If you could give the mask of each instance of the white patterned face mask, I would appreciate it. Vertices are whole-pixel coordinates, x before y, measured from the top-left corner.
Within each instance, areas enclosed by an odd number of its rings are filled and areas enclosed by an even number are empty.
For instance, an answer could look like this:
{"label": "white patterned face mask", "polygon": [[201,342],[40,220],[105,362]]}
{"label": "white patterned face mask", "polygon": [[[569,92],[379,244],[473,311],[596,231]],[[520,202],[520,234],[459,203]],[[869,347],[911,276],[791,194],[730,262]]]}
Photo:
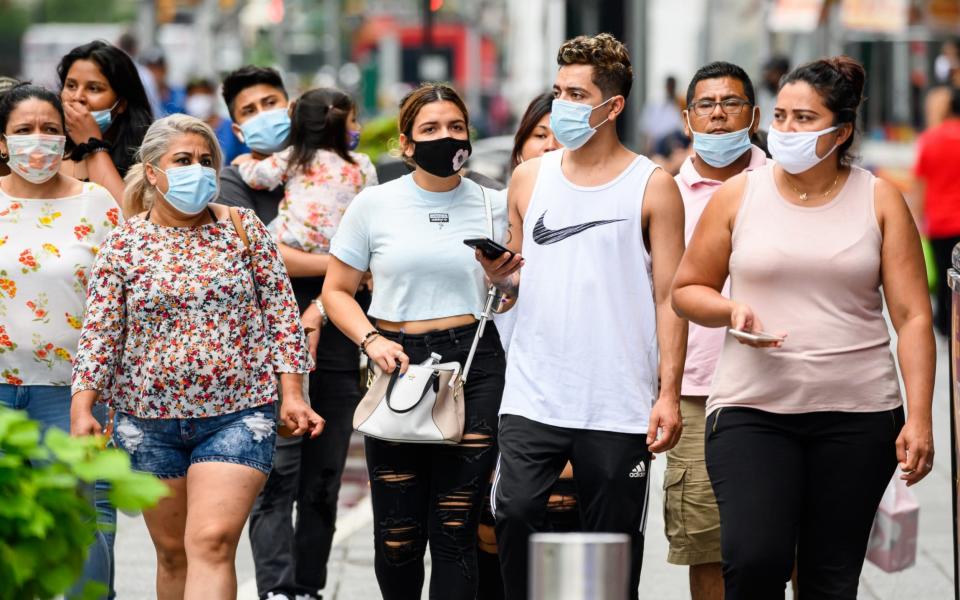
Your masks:
{"label": "white patterned face mask", "polygon": [[60,169],[66,138],[60,135],[33,134],[35,135],[14,135],[4,136],[7,144],[9,155],[7,160],[9,168],[18,176],[34,184],[41,184],[51,179]]}

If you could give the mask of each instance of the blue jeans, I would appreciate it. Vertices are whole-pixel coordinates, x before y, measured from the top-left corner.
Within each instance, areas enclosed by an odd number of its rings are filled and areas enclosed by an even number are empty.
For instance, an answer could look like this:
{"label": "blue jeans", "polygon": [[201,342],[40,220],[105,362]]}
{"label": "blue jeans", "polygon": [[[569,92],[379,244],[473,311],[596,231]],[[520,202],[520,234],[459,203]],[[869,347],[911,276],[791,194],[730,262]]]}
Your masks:
{"label": "blue jeans", "polygon": [[[43,385],[17,386],[6,384],[0,384],[0,405],[19,410],[25,410],[31,419],[38,421],[44,431],[50,427],[56,427],[70,433],[70,405],[71,401],[70,386],[47,386]],[[79,594],[86,582],[91,581],[101,582],[109,586],[108,598],[114,598],[113,584],[114,568],[113,551],[116,521],[116,510],[110,504],[107,497],[109,487],[107,483],[98,481],[95,486],[94,495],[99,529],[95,540],[89,551],[81,579],[68,594],[68,598]],[[106,424],[107,412],[105,405],[97,405],[94,410],[94,415],[102,425]]]}

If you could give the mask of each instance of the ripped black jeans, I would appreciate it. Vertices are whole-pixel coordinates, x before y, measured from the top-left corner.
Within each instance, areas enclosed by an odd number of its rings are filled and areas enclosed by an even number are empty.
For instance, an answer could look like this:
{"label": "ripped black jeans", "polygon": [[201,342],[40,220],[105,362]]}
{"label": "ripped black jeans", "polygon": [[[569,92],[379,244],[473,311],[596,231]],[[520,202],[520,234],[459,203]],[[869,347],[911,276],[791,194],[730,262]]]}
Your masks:
{"label": "ripped black jeans", "polygon": [[[481,339],[465,387],[465,429],[462,442],[457,445],[391,443],[367,437],[365,441],[366,458],[371,481],[371,493],[374,517],[375,571],[384,600],[419,600],[424,580],[424,553],[429,541],[432,563],[432,572],[429,597],[433,600],[474,600],[478,589],[477,536],[480,509],[497,454],[496,439],[499,407],[504,386],[505,358],[495,325],[489,322]],[[423,335],[382,334],[402,345],[412,364],[423,362],[432,353],[440,354],[443,362],[465,362],[477,325],[472,325]]]}

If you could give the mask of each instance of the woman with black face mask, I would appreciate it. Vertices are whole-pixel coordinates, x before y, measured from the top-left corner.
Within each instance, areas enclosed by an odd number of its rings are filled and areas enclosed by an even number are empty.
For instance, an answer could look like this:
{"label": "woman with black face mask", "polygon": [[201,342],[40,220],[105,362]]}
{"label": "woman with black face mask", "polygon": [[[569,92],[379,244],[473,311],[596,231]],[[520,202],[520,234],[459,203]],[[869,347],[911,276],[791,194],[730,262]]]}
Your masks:
{"label": "woman with black face mask", "polygon": [[[467,111],[461,98],[449,86],[424,85],[407,95],[400,104],[399,143],[404,160],[416,168],[413,173],[379,186],[367,187],[358,194],[347,209],[330,246],[330,259],[321,299],[330,319],[385,373],[406,372],[408,366],[440,355],[440,361],[464,364],[476,332],[488,289],[473,250],[462,243],[465,238],[491,237],[491,212],[494,236],[499,240],[506,228],[505,198],[459,175],[470,152]],[[424,578],[423,554],[429,541],[432,560],[430,598],[474,600],[477,590],[476,538],[480,505],[495,461],[498,412],[504,383],[505,361],[496,327],[488,323],[479,342],[464,389],[465,425],[461,443],[446,445],[389,442],[367,437],[366,456],[371,482],[375,538],[375,571],[385,600],[419,598]],[[375,282],[369,316],[377,321],[375,328],[353,296],[369,269]]]}

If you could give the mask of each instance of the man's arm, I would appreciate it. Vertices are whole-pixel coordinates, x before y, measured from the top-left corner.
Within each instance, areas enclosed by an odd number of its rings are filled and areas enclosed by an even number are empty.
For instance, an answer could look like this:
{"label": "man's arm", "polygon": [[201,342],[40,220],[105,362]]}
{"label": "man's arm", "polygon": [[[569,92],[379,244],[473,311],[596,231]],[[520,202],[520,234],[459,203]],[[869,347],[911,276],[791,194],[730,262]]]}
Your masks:
{"label": "man's arm", "polygon": [[[656,308],[657,336],[660,360],[659,367],[660,391],[651,416],[647,439],[651,452],[660,452],[671,449],[679,440],[682,427],[679,408],[681,382],[685,360],[688,324],[674,312],[671,305],[670,294],[672,282],[684,251],[684,210],[681,196],[674,179],[661,169],[656,169],[646,188],[643,207],[643,218],[652,261],[654,297]],[[662,432],[660,439],[656,439],[658,427]]]}
{"label": "man's arm", "polygon": [[512,253],[503,255],[494,259],[487,259],[480,251],[476,252],[477,260],[481,263],[488,278],[493,284],[513,301],[501,308],[501,312],[509,309],[518,297],[520,275],[519,270],[523,263],[522,255],[523,229],[523,216],[529,203],[533,188],[539,169],[539,158],[520,164],[515,170],[508,189],[507,200],[508,227],[504,244]]}

